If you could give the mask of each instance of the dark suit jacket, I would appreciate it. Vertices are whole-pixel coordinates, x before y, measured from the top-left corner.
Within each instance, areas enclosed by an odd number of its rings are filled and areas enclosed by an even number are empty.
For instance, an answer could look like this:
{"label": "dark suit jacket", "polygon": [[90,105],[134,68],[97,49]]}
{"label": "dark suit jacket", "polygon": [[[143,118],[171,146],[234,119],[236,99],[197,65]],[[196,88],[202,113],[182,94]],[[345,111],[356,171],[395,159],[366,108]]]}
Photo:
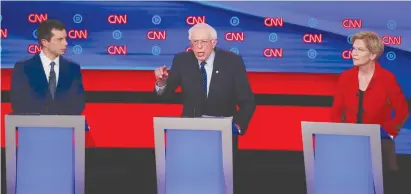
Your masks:
{"label": "dark suit jacket", "polygon": [[[201,74],[198,61],[192,51],[180,53],[174,57],[165,90],[161,97],[166,98],[171,97],[174,91],[180,86],[182,90],[183,104],[183,117],[200,117],[201,115],[220,116],[228,117],[233,116],[233,121],[241,127],[244,134],[251,118],[255,110],[254,96],[250,87],[246,72],[245,66],[241,57],[231,52],[216,49],[212,76],[207,99],[204,93]],[[237,105],[239,109],[237,112]]]}
{"label": "dark suit jacket", "polygon": [[[389,134],[393,136],[397,136],[400,129],[408,117],[409,113],[407,101],[394,75],[393,74],[376,63],[374,74],[364,94],[363,101],[363,123],[368,124],[380,124],[383,129]],[[354,67],[342,73],[338,82],[331,111],[331,120],[334,122],[356,123],[359,103],[359,96],[358,67]],[[392,118],[392,111],[395,110],[395,116]]]}
{"label": "dark suit jacket", "polygon": [[31,114],[54,115],[80,115],[85,107],[84,92],[81,73],[79,65],[60,56],[59,66],[59,74],[58,83],[54,101],[51,97],[48,87],[48,83],[39,54],[37,54],[30,58],[17,62],[14,67],[12,75],[11,88],[11,101],[12,109],[14,114]]}

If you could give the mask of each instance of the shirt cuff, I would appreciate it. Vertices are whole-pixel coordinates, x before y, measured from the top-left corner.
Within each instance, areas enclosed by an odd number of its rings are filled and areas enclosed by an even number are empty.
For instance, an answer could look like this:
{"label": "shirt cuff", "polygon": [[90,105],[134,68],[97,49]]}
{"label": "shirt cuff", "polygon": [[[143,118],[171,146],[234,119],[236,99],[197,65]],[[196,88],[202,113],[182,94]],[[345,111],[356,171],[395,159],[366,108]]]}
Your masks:
{"label": "shirt cuff", "polygon": [[155,87],[156,91],[158,95],[161,95],[164,91],[167,84],[161,87],[157,85],[157,84],[156,82]]}

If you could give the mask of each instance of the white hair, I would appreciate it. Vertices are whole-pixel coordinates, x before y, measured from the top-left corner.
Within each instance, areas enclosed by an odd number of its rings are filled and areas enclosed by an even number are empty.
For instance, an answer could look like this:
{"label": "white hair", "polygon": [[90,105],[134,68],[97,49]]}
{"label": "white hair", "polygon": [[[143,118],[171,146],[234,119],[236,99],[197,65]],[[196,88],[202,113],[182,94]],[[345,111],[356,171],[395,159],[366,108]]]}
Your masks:
{"label": "white hair", "polygon": [[206,23],[197,23],[197,24],[193,26],[188,30],[188,35],[189,33],[188,39],[191,40],[192,34],[192,32],[198,29],[205,29],[209,31],[211,38],[212,39],[217,39],[217,32],[213,27]]}

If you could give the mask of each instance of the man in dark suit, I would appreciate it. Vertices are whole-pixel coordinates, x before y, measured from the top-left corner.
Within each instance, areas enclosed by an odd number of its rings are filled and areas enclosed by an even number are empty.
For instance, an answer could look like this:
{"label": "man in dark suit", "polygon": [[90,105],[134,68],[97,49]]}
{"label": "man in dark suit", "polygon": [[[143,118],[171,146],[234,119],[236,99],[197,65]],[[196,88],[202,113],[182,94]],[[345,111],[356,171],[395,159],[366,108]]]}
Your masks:
{"label": "man in dark suit", "polygon": [[240,136],[246,132],[249,122],[255,110],[254,96],[251,90],[247,76],[245,66],[241,57],[231,52],[221,50],[215,48],[217,43],[217,32],[210,26],[204,23],[200,23],[192,27],[189,32],[189,37],[192,47],[192,51],[180,53],[176,55],[173,61],[170,73],[168,73],[166,67],[161,67],[155,70],[157,94],[162,97],[167,98],[171,96],[178,86],[181,86],[183,97],[183,116],[188,117],[198,117],[203,115],[228,117],[233,116],[233,122]]}
{"label": "man in dark suit", "polygon": [[[247,129],[250,120],[255,110],[254,96],[250,87],[246,72],[245,66],[241,57],[231,52],[224,51],[216,48],[217,40],[217,33],[215,29],[207,24],[203,23],[199,23],[189,30],[189,39],[192,47],[192,51],[180,53],[175,56],[172,65],[171,70],[168,74],[166,67],[161,67],[155,70],[156,81],[155,90],[160,97],[166,98],[170,97],[177,88],[181,86],[183,98],[183,111],[182,116],[187,117],[199,117],[204,115],[215,116],[233,117],[233,148],[234,162],[238,146],[237,135],[244,135]],[[233,168],[236,169],[236,164]]]}
{"label": "man in dark suit", "polygon": [[64,24],[56,20],[46,20],[40,24],[37,30],[37,35],[39,43],[41,47],[41,52],[27,59],[17,62],[14,67],[12,75],[11,88],[11,101],[12,109],[14,114],[31,114],[54,115],[80,115],[85,107],[84,92],[82,81],[82,77],[79,65],[62,57],[67,48],[67,35]]}

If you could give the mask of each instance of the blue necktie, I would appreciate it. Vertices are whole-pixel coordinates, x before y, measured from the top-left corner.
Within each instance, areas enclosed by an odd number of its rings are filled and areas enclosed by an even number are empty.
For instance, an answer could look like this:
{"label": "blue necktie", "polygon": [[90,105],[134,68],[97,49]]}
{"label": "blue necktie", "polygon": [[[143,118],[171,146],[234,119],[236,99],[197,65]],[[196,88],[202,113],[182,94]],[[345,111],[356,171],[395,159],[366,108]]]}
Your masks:
{"label": "blue necktie", "polygon": [[56,78],[56,74],[54,70],[55,62],[51,62],[50,64],[51,68],[49,78],[49,90],[53,100],[55,95],[57,85],[56,82],[57,84]]}
{"label": "blue necktie", "polygon": [[202,79],[203,87],[206,98],[207,98],[207,74],[205,68],[206,62],[204,61],[202,61],[200,65],[201,65],[201,69]]}

